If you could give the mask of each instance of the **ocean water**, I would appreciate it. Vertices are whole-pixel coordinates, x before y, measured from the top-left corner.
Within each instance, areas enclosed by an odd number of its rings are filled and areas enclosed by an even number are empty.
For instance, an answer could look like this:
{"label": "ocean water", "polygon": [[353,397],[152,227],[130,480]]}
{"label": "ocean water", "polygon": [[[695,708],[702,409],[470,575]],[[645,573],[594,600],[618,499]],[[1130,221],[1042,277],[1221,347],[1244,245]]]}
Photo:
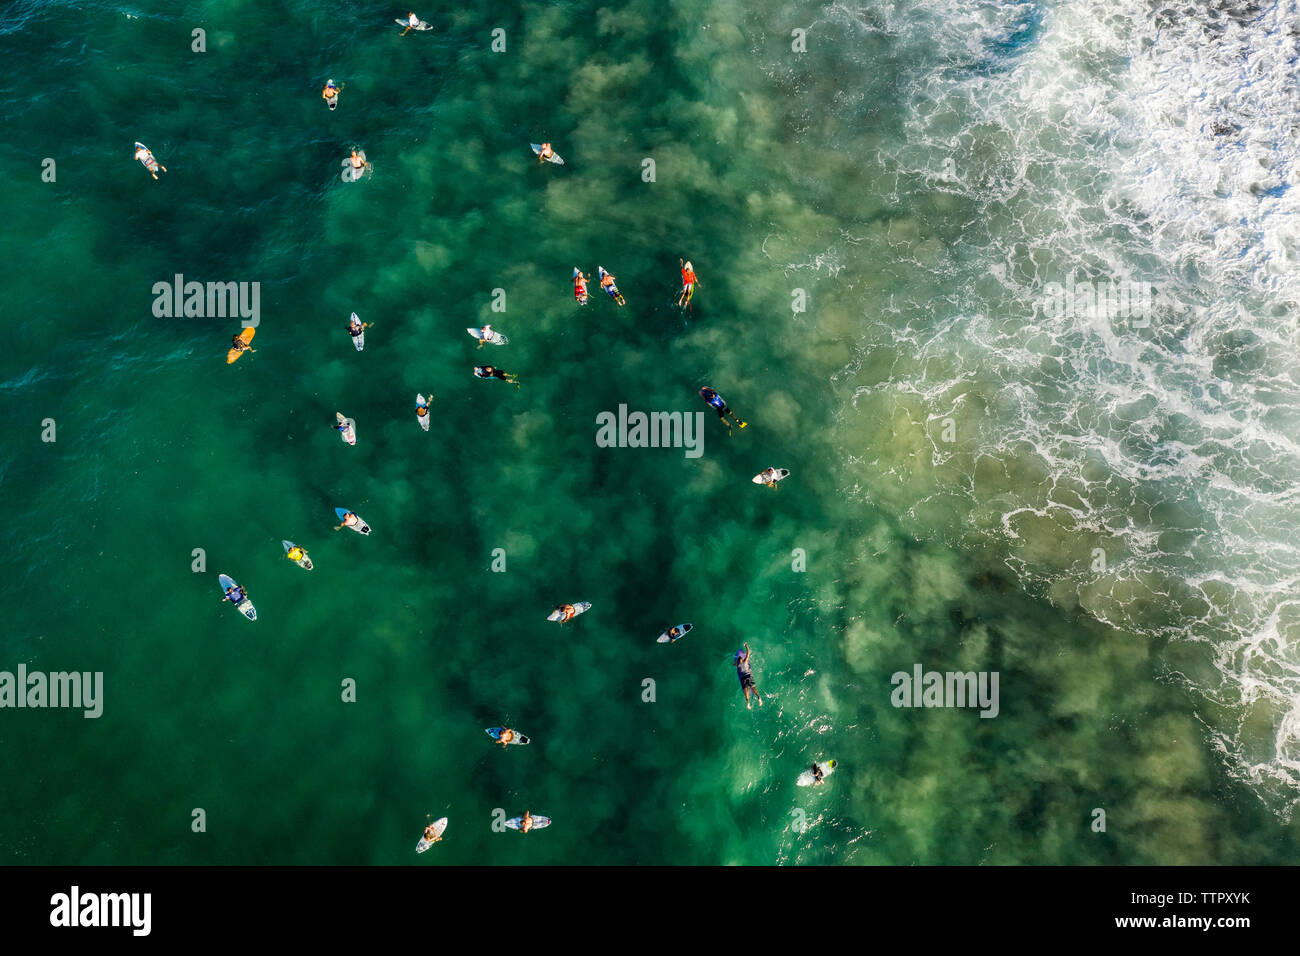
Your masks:
{"label": "ocean water", "polygon": [[[404,36],[383,4],[32,2],[0,9],[9,225],[1,234],[11,347],[0,357],[3,427],[0,670],[103,671],[105,713],[0,709],[0,858],[10,863],[731,864],[1294,863],[1300,856],[1291,821],[1300,796],[1300,603],[1297,315],[1300,229],[1296,2],[764,2],[433,4],[416,11],[436,29]],[[619,409],[696,412],[710,383],[750,425],[731,434],[708,413],[703,450],[596,447],[596,415]],[[261,283],[256,353],[223,362],[238,319],[155,317],[153,284],[185,279]],[[891,674],[925,670],[998,672],[1000,713],[893,707]],[[1147,282],[1157,293],[1148,317],[1047,308],[1049,283]],[[573,304],[569,274],[614,272],[629,304]],[[748,640],[765,705],[746,710],[730,659]],[[219,601],[218,571],[245,584],[260,613],[253,624]],[[692,258],[701,281],[691,312],[675,309],[679,257]],[[418,858],[412,851],[427,814],[451,818],[444,843]],[[527,808],[555,823],[525,838],[492,825]],[[374,175],[343,184],[339,164],[353,144],[366,150]],[[798,772],[822,756],[840,763],[824,787],[796,788]],[[370,538],[332,529],[336,505],[355,508],[375,529]],[[584,599],[594,608],[563,628],[544,620],[554,604]],[[490,321],[511,344],[477,351],[464,328]],[[482,731],[504,722],[534,739],[504,753]],[[137,138],[169,169],[157,183],[131,158]],[[519,374],[522,389],[471,377],[486,362]],[[330,428],[337,410],[357,420],[359,444],[349,449]],[[344,331],[350,311],[375,324],[358,354]],[[769,464],[793,471],[776,492],[749,482]],[[415,392],[434,395],[429,434],[413,421]],[[283,559],[284,537],[310,550],[310,574]],[[551,140],[567,165],[538,164],[527,145]],[[318,96],[328,76],[345,85],[335,113]],[[671,647],[653,637],[682,620],[696,629]]]}

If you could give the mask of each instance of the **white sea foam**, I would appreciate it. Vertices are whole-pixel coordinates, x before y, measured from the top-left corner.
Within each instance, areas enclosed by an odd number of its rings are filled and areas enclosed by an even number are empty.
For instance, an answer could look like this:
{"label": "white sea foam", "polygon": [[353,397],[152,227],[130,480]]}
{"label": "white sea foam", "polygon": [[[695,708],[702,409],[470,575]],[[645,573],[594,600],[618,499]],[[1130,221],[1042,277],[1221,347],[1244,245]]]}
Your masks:
{"label": "white sea foam", "polygon": [[[912,54],[918,69],[899,79],[908,108],[903,138],[882,141],[880,161],[899,170],[897,198],[902,206],[938,191],[972,204],[978,213],[961,233],[965,259],[945,260],[934,301],[906,291],[870,312],[864,346],[892,345],[901,357],[889,374],[859,386],[856,398],[922,406],[927,420],[958,419],[964,441],[953,447],[932,439],[929,482],[898,461],[884,461],[866,481],[915,485],[915,505],[935,495],[966,494],[974,504],[968,536],[1001,535],[1013,553],[1009,561],[1031,586],[1058,597],[1067,590],[1092,614],[1120,628],[1204,644],[1211,649],[1217,679],[1187,678],[1193,690],[1237,715],[1208,728],[1230,765],[1286,817],[1300,804],[1300,445],[1300,335],[1300,4],[1177,0],[1079,0],[1051,5],[931,0],[923,5],[835,3],[823,8],[824,24],[864,42],[874,33]],[[1148,325],[1096,314],[1045,314],[1044,285],[1077,279],[1151,281],[1160,295]],[[979,461],[991,459],[1020,476],[990,497],[970,477]],[[1055,544],[1062,559],[1042,561],[1032,549],[1042,521],[1069,516]],[[807,270],[851,254],[839,245],[788,267]],[[1086,560],[1094,544],[1108,552],[1108,567],[1100,573]]]}

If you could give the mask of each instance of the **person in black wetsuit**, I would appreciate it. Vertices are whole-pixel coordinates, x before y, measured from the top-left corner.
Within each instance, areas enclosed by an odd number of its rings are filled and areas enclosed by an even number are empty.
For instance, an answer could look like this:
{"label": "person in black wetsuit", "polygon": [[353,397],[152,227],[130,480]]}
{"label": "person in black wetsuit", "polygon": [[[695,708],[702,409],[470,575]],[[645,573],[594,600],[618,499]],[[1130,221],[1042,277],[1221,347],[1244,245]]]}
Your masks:
{"label": "person in black wetsuit", "polygon": [[514,384],[519,388],[518,376],[514,374],[505,372],[492,366],[478,366],[474,368],[474,376],[482,378],[492,378],[499,379]]}
{"label": "person in black wetsuit", "polygon": [[764,703],[761,694],[756,686],[752,672],[752,655],[748,643],[746,641],[743,651],[737,651],[734,660],[738,677],[740,681],[748,709],[753,709],[750,700],[751,690],[761,707]]}
{"label": "person in black wetsuit", "polygon": [[721,421],[731,430],[731,425],[726,419],[726,415],[731,415],[737,422],[741,428],[747,427],[747,423],[739,419],[717,392],[710,387],[706,386],[700,389],[699,393],[706,403],[715,409]]}

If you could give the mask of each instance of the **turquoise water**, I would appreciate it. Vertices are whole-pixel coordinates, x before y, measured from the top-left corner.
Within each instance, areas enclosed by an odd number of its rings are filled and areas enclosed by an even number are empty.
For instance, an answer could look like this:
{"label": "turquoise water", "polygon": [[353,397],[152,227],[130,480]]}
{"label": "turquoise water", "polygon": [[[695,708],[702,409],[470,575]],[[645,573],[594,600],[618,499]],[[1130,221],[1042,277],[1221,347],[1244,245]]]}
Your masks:
{"label": "turquoise water", "polygon": [[[442,4],[416,11],[437,29],[405,37],[380,6],[301,4],[9,4],[2,16],[11,226],[2,235],[12,343],[0,362],[5,409],[3,577],[10,624],[0,641],[0,669],[104,671],[104,712],[0,710],[0,751],[12,772],[0,818],[0,857],[14,863],[1292,863],[1298,855],[1290,820],[1299,786],[1294,533],[1297,281],[1278,265],[1297,246],[1285,85],[1238,90],[1238,70],[1286,59],[1286,8],[1255,21],[1189,10],[1175,24],[1094,3],[758,4],[693,0],[675,5],[550,3],[498,10]],[[710,412],[700,459],[676,449],[597,448],[596,415],[619,409],[696,412],[710,383],[750,425],[731,436]],[[152,287],[180,273],[190,280],[261,283],[257,352],[225,365],[235,319],[154,317]],[[1165,294],[1149,326],[1043,313],[1044,284],[1070,275],[1150,280]],[[999,672],[1000,713],[892,707],[890,675],[923,668]],[[1171,125],[1156,75],[1180,68],[1207,79],[1215,114]],[[569,273],[615,272],[629,305],[573,305]],[[751,643],[763,707],[745,710],[730,653]],[[218,571],[245,584],[260,613],[253,624],[219,601]],[[495,809],[552,817],[544,834],[494,833]],[[675,309],[679,257],[692,258],[701,281],[691,313]],[[445,842],[420,858],[411,853],[427,814],[451,818]],[[374,175],[345,185],[339,164],[353,144],[366,150]],[[824,787],[796,788],[796,775],[820,756],[840,761]],[[554,604],[584,599],[594,608],[562,629],[544,619]],[[505,722],[534,739],[504,753],[482,731]],[[491,322],[511,344],[477,351],[464,328]],[[372,524],[371,537],[331,531],[340,504]],[[169,170],[155,183],[130,155],[139,138]],[[469,374],[488,361],[520,375],[520,390]],[[350,311],[375,324],[358,354],[344,331]],[[749,481],[770,464],[794,473],[774,492]],[[527,143],[551,140],[567,165],[538,164]],[[310,574],[283,559],[285,537],[312,553]],[[331,431],[335,410],[357,420],[356,448]],[[414,422],[414,394],[433,394],[431,432]],[[653,637],[681,620],[697,627],[671,647]],[[345,85],[335,113],[318,96],[328,76]],[[1238,133],[1200,135],[1198,120],[1235,124]]]}

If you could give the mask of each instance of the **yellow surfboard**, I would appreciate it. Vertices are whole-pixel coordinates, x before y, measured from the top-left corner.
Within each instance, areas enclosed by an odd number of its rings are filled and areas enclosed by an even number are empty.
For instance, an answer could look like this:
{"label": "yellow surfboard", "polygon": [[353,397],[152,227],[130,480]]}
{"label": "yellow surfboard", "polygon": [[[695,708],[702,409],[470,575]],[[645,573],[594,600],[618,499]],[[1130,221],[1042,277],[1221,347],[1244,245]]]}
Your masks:
{"label": "yellow surfboard", "polygon": [[[244,329],[240,334],[239,338],[246,344],[251,343],[255,334],[256,328],[250,327]],[[243,353],[243,351],[232,348],[228,351],[227,358],[228,364],[234,363]]]}

